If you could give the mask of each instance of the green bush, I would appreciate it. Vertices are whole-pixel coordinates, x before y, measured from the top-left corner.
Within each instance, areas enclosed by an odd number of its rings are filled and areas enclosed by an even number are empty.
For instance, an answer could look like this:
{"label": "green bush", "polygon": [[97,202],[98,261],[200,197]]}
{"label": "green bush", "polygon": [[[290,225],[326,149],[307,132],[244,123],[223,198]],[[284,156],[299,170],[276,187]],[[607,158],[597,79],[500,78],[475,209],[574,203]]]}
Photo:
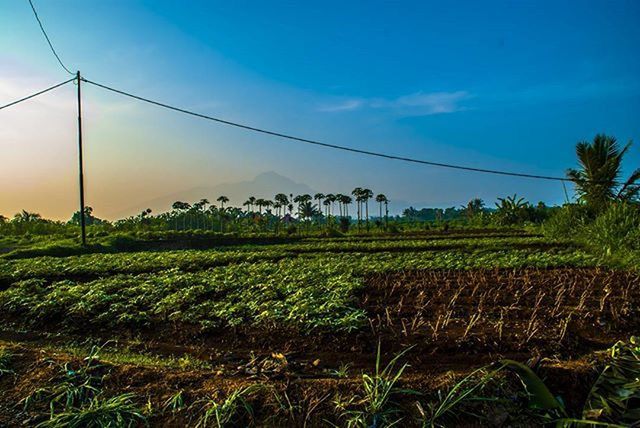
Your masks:
{"label": "green bush", "polygon": [[582,205],[572,204],[568,204],[557,210],[543,225],[543,230],[544,234],[552,238],[558,239],[575,238],[584,231],[586,225],[592,220],[586,207]]}
{"label": "green bush", "polygon": [[627,203],[616,203],[610,205],[602,214],[598,216],[592,224],[587,228],[585,236],[587,243],[597,251],[607,255],[610,255],[614,253],[640,249],[640,209],[638,205]]}

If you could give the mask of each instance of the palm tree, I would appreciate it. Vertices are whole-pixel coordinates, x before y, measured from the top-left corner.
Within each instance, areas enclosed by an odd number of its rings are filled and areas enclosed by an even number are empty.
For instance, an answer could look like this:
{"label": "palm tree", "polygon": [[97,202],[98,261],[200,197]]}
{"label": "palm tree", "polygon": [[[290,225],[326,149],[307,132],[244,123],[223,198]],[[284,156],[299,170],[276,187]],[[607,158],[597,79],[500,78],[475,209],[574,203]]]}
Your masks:
{"label": "palm tree", "polygon": [[325,196],[327,201],[329,201],[329,215],[332,216],[333,216],[333,204],[337,199],[335,195],[333,194],[328,194]]}
{"label": "palm tree", "polygon": [[200,201],[193,204],[193,207],[196,214],[196,228],[200,229],[200,218],[201,218],[206,207],[209,203],[209,201],[208,200],[203,198]]}
{"label": "palm tree", "polygon": [[349,217],[348,207],[353,201],[351,197],[347,195],[340,195],[340,202],[342,203],[343,207],[343,214],[345,217]]}
{"label": "palm tree", "polygon": [[363,189],[359,187],[356,187],[351,193],[355,198],[357,206],[357,215],[358,227],[360,227],[361,217],[361,205],[362,199],[361,197]]}
{"label": "palm tree", "polygon": [[266,200],[261,198],[257,199],[255,202],[256,206],[257,205],[259,213],[262,214],[261,209],[262,211],[262,207],[266,205]]}
{"label": "palm tree", "polygon": [[567,177],[574,182],[580,199],[595,211],[600,211],[612,200],[628,201],[637,200],[640,193],[640,168],[635,170],[623,184],[617,180],[621,174],[622,160],[631,145],[630,141],[621,150],[615,137],[611,137],[604,134],[597,134],[591,142],[583,141],[576,144],[576,152],[580,166],[580,170],[572,169],[567,170]]}
{"label": "palm tree", "polygon": [[303,194],[305,195],[298,195],[293,198],[293,202],[294,202],[298,204],[298,209],[299,215],[301,212],[301,206],[306,203],[311,201],[312,197],[307,194]]}
{"label": "palm tree", "polygon": [[365,204],[366,214],[366,225],[368,231],[369,229],[369,223],[368,204],[368,200],[373,197],[373,192],[369,189],[363,189],[362,191],[361,196]]}
{"label": "palm tree", "polygon": [[[172,204],[172,208],[177,211],[178,211],[179,215],[182,216],[183,224],[183,230],[186,229],[186,214],[185,214],[191,207],[192,206],[188,203],[179,201],[177,201]],[[176,221],[176,229],[178,228],[177,225],[177,218]]]}
{"label": "palm tree", "polygon": [[325,195],[322,193],[316,193],[313,198],[317,201],[318,208],[319,206],[320,208],[323,204],[322,202],[324,198],[325,200]]}
{"label": "palm tree", "polygon": [[20,222],[34,222],[42,220],[42,216],[40,214],[36,213],[29,212],[25,210],[20,211],[22,212],[16,214],[14,218],[15,218],[15,221]]}
{"label": "palm tree", "polygon": [[[289,203],[289,199],[286,194],[282,193],[277,193],[274,198],[275,202],[279,204],[281,208],[282,208],[286,207]],[[282,212],[280,210],[279,215],[282,215]]]}
{"label": "palm tree", "polygon": [[229,202],[229,198],[227,196],[221,195],[223,196],[220,196],[215,200],[221,203],[221,209],[224,209],[224,204]]}
{"label": "palm tree", "polygon": [[335,195],[336,201],[338,202],[340,218],[341,217],[343,216],[343,199],[345,195],[339,193]]}
{"label": "palm tree", "polygon": [[256,202],[256,198],[254,196],[250,196],[243,206],[244,205],[248,206],[249,211],[252,212],[253,210],[253,206]]}
{"label": "palm tree", "polygon": [[[384,203],[386,207],[388,203],[388,201],[387,197],[383,194],[378,194],[375,199],[379,204],[379,216],[381,220],[382,218],[382,206]],[[385,216],[385,221],[386,219],[386,214]],[[387,211],[386,209],[385,213]]]}

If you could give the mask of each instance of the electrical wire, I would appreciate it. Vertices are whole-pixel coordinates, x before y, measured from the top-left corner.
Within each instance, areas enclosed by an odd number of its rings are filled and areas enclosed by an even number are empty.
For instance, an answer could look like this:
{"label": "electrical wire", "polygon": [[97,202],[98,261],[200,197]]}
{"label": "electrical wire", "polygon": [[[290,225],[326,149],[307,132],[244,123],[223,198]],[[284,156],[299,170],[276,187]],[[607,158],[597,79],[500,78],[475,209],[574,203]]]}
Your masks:
{"label": "electrical wire", "polygon": [[46,40],[52,52],[63,69],[68,73],[72,75],[74,74],[66,67],[60,58],[52,44],[45,30],[36,10],[32,1],[33,0],[28,0],[35,17]]}
{"label": "electrical wire", "polygon": [[171,110],[247,130],[295,141],[339,150],[371,156],[407,162],[453,169],[460,170],[508,176],[566,182],[573,181],[567,178],[552,176],[523,173],[508,171],[481,168],[423,160],[419,159],[382,153],[321,142],[255,127],[210,116],[173,106],[146,98],[123,91],[84,78],[80,78],[85,82],[109,91],[151,104]]}
{"label": "electrical wire", "polygon": [[70,79],[50,87],[25,97],[2,106],[0,106],[0,110],[17,104],[35,97],[50,91],[71,82],[77,79],[75,77]]}

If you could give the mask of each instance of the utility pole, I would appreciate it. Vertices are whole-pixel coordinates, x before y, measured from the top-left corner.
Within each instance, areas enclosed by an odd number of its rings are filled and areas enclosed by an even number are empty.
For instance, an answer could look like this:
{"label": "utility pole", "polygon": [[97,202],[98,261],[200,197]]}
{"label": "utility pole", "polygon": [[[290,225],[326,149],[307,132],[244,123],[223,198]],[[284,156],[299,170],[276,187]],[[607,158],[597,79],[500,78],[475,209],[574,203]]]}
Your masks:
{"label": "utility pole", "polygon": [[81,240],[82,246],[86,246],[86,233],[85,212],[84,189],[83,159],[82,134],[82,125],[81,102],[81,76],[80,71],[77,71],[77,95],[78,117],[78,134],[79,176],[80,210]]}

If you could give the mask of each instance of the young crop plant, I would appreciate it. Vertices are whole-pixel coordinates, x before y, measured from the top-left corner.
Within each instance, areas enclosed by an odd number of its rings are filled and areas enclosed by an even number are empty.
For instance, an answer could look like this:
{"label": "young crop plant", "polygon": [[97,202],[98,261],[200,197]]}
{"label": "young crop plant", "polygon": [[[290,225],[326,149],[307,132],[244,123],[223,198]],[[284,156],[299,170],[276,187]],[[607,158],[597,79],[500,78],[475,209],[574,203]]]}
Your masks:
{"label": "young crop plant", "polygon": [[14,373],[11,367],[12,362],[14,355],[8,348],[4,347],[0,347],[0,377]]}
{"label": "young crop plant", "polygon": [[241,426],[241,420],[253,420],[253,409],[251,405],[247,400],[248,396],[257,391],[261,387],[258,385],[252,385],[250,386],[237,389],[228,394],[223,400],[217,400],[212,398],[197,401],[194,405],[200,405],[202,414],[196,423],[195,428],[209,428],[207,427],[221,428]]}
{"label": "young crop plant", "polygon": [[89,403],[100,395],[104,368],[98,361],[98,352],[101,348],[94,346],[87,357],[83,359],[83,364],[77,365],[66,363],[58,367],[56,375],[48,381],[50,385],[37,389],[23,400],[25,410],[29,409],[40,403],[48,403],[50,418],[54,418],[55,415],[74,411]]}
{"label": "young crop plant", "polygon": [[50,419],[37,425],[36,428],[121,428],[132,428],[142,426],[148,426],[146,417],[133,401],[136,395],[129,393],[107,398],[100,396],[96,396],[80,407],[70,407],[59,413],[52,414]]}
{"label": "young crop plant", "polygon": [[407,349],[396,355],[383,369],[381,358],[381,345],[378,343],[374,374],[362,374],[361,394],[346,401],[336,400],[337,410],[341,411],[341,418],[345,420],[346,426],[350,428],[380,426],[391,427],[397,425],[403,420],[400,409],[394,399],[397,395],[416,394],[418,392],[408,389],[397,388],[397,385],[403,373],[408,366],[406,363],[397,368],[398,361],[412,348]]}

